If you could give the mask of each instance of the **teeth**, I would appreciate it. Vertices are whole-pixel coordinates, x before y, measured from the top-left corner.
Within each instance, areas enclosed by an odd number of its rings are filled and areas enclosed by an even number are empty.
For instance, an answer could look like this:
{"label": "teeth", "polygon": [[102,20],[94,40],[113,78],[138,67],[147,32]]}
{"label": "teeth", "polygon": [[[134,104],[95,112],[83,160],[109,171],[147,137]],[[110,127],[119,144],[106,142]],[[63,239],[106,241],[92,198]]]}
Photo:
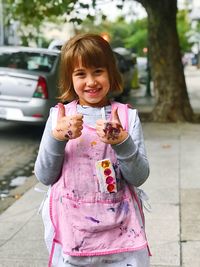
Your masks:
{"label": "teeth", "polygon": [[92,93],[94,93],[98,91],[96,90],[90,90],[87,92]]}

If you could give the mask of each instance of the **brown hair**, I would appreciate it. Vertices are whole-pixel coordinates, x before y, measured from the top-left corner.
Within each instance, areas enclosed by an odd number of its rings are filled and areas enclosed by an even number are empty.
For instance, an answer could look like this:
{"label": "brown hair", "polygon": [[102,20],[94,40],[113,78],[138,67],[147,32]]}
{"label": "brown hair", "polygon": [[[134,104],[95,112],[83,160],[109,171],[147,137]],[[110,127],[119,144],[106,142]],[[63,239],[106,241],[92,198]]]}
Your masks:
{"label": "brown hair", "polygon": [[117,93],[122,92],[122,80],[121,76],[117,67],[115,58],[109,43],[100,36],[96,34],[81,34],[77,35],[64,44],[61,50],[60,75],[59,82],[60,98],[61,102],[70,101],[78,98],[73,88],[72,75],[74,69],[80,60],[84,67],[104,67],[107,69],[109,78],[110,86],[110,91]]}

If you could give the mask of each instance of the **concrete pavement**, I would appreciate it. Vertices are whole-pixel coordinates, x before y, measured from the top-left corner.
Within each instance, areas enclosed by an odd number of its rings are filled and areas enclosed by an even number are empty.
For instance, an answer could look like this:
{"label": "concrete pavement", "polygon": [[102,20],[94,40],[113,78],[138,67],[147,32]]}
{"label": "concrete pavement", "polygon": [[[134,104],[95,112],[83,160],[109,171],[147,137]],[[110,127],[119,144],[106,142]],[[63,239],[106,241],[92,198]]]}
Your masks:
{"label": "concrete pavement", "polygon": [[[200,140],[200,124],[181,123],[179,124],[162,124],[150,123],[144,122],[143,128],[146,146],[151,169],[150,177],[142,187],[149,196],[152,209],[151,213],[145,212],[146,218],[146,228],[150,246],[153,255],[151,259],[151,267],[200,267],[200,160],[199,154]],[[0,267],[47,267],[47,261],[48,257],[43,238],[43,227],[41,217],[37,212],[44,195],[31,188],[18,200],[13,205],[0,215]],[[200,91],[197,87],[191,95],[195,95],[194,103],[199,105],[196,94],[200,98]],[[37,184],[38,187],[46,188],[40,184]],[[151,108],[147,102],[145,107]],[[138,105],[139,112],[142,105]]]}
{"label": "concrete pavement", "polygon": [[188,124],[167,124],[163,125],[146,123],[144,126],[145,138],[150,161],[151,171],[150,177],[144,186],[145,191],[149,194],[152,207],[152,213],[146,213],[146,221],[147,233],[152,251],[153,256],[151,262],[153,266],[159,267],[163,266],[174,267],[182,266],[187,267],[200,267],[200,255],[198,252],[200,248],[200,179],[199,175],[200,169],[199,144],[200,146],[200,125]]}

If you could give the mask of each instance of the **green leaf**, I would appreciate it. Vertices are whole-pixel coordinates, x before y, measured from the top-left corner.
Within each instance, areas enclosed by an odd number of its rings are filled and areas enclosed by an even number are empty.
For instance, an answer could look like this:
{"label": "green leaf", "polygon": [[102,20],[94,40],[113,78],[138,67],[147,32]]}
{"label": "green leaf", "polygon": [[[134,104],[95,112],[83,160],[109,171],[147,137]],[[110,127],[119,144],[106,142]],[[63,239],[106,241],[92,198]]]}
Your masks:
{"label": "green leaf", "polygon": [[89,9],[89,5],[87,4],[79,3],[80,7],[85,9]]}
{"label": "green leaf", "polygon": [[79,18],[73,18],[69,19],[69,22],[76,23],[79,25],[81,24],[83,20]]}
{"label": "green leaf", "polygon": [[123,5],[117,5],[115,6],[119,9],[122,9],[123,7]]}

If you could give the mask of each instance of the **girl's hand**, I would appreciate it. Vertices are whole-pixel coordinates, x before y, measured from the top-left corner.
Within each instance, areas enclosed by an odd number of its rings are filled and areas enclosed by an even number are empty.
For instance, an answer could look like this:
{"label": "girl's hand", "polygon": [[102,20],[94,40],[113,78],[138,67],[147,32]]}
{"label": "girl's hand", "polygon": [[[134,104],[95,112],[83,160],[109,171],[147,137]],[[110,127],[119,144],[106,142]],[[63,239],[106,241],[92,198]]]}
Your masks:
{"label": "girl's hand", "polygon": [[61,103],[59,103],[58,106],[58,112],[57,123],[55,129],[53,129],[52,133],[54,138],[60,141],[65,141],[70,139],[74,139],[80,137],[82,133],[83,125],[83,116],[82,114],[68,115],[66,113],[64,105]]}
{"label": "girl's hand", "polygon": [[118,144],[124,141],[128,136],[128,132],[125,131],[122,126],[118,115],[117,108],[114,108],[111,115],[111,121],[109,122],[103,119],[97,120],[96,125],[96,131],[101,141],[108,144],[115,145],[113,144]]}

